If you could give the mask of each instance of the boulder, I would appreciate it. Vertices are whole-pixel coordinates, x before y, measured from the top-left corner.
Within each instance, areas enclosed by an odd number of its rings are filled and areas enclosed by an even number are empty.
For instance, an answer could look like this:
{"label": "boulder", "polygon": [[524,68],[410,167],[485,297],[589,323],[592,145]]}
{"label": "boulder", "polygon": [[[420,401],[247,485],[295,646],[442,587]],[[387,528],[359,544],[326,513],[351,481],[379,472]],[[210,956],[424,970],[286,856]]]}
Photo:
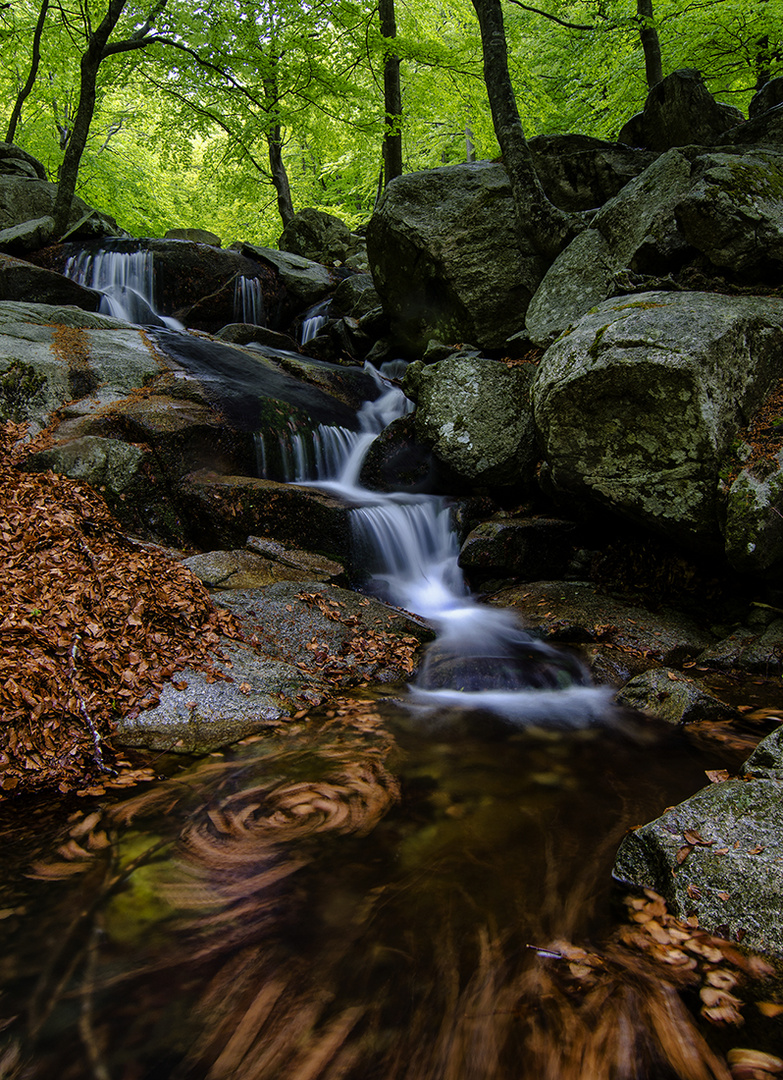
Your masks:
{"label": "boulder", "polygon": [[298,546],[340,560],[348,548],[349,538],[348,507],[338,499],[315,490],[247,476],[230,476],[202,469],[186,477],[180,490],[183,512],[187,517],[195,541],[204,548],[232,548],[243,544],[247,535],[260,535],[277,540],[286,545]]}
{"label": "boulder", "polygon": [[280,582],[262,589],[242,590],[216,595],[216,600],[231,611],[243,629],[269,657],[295,664],[302,670],[324,679],[334,687],[342,688],[368,682],[400,682],[413,674],[420,659],[422,645],[434,638],[433,632],[419,620],[379,602],[351,591],[315,582],[306,583]]}
{"label": "boulder", "polygon": [[481,523],[468,534],[461,548],[459,562],[474,584],[491,578],[519,578],[523,580],[538,581],[560,577],[565,573],[573,550],[574,523],[547,517],[528,517],[505,514]]}
{"label": "boulder", "polygon": [[[37,219],[44,219],[52,216],[57,193],[57,185],[25,176],[0,173],[0,231],[12,228]],[[125,234],[113,219],[92,209],[79,198],[75,196],[69,218],[69,229],[76,230],[75,235],[88,238],[98,236],[118,237]]]}
{"label": "boulder", "polygon": [[767,147],[780,152],[783,148],[783,108],[777,106],[750,120],[728,130],[719,141],[719,146],[755,148]]}
{"label": "boulder", "polygon": [[289,252],[243,244],[240,250],[249,257],[273,267],[283,284],[296,310],[302,310],[320,301],[336,287],[337,279],[333,271],[313,260]]}
{"label": "boulder", "polygon": [[38,250],[46,245],[54,233],[54,218],[50,216],[44,216],[4,229],[0,233],[0,251],[12,254],[22,254],[26,252]]}
{"label": "boulder", "polygon": [[700,721],[719,722],[740,719],[741,714],[701,686],[697,680],[667,668],[655,668],[638,675],[625,684],[616,697],[617,703],[655,716],[669,724],[682,725]]}
{"label": "boulder", "polygon": [[393,421],[378,435],[371,445],[362,464],[359,481],[361,485],[375,491],[441,492],[449,491],[460,486],[434,458],[432,450],[417,438],[415,415],[409,414]]}
{"label": "boulder", "polygon": [[230,323],[223,327],[215,333],[215,337],[230,344],[247,345],[253,343],[279,350],[295,352],[298,347],[296,341],[288,335],[253,324],[239,323]]}
{"label": "boulder", "polygon": [[460,478],[476,486],[515,486],[531,482],[538,455],[538,451],[530,404],[531,374],[523,367],[508,367],[503,363],[482,357],[457,354],[434,364],[409,368],[404,385],[407,391],[415,379],[415,395],[417,402],[415,421],[417,439],[431,447],[437,459]]}
{"label": "boulder", "polygon": [[771,277],[771,283],[776,283],[783,263],[783,154],[771,150],[753,149],[743,153],[714,153],[701,156],[694,163],[690,189],[676,206],[676,218],[683,236],[695,248],[705,254],[715,266],[760,277]]}
{"label": "boulder", "polygon": [[167,231],[164,235],[164,240],[182,240],[197,243],[202,243],[217,247],[221,247],[221,239],[217,235],[210,231],[197,228],[175,228]]}
{"label": "boulder", "polygon": [[526,314],[526,332],[533,344],[545,347],[594,306],[613,295],[615,277],[621,266],[603,235],[595,228],[585,230],[564,249],[549,268],[531,301]]}
{"label": "boulder", "polygon": [[679,230],[674,213],[676,207],[691,186],[691,159],[679,150],[673,149],[658,158],[651,166],[633,180],[597,213],[591,224],[604,237],[618,265],[641,273],[667,271],[682,263],[690,252],[689,244]]}
{"label": "boulder", "polygon": [[236,549],[228,551],[222,550],[201,553],[182,560],[184,564],[207,588],[224,590],[261,588],[282,580],[302,581],[309,580],[310,576],[306,571],[283,565],[256,552],[243,549]]}
{"label": "boulder", "polygon": [[47,426],[56,410],[75,398],[94,397],[94,403],[120,398],[149,381],[162,370],[163,365],[143,333],[118,320],[71,307],[6,301],[0,303],[0,417],[31,422],[34,429]]}
{"label": "boulder", "polygon": [[533,388],[536,423],[544,443],[548,482],[557,495],[599,504],[681,542],[718,540],[720,499],[717,485],[721,464],[739,428],[759,405],[778,375],[778,357],[783,343],[783,300],[758,297],[731,297],[705,293],[657,293],[608,300],[586,315],[548,349],[540,363]]}
{"label": "boulder", "polygon": [[550,200],[561,209],[571,212],[590,210],[600,206],[619,193],[626,184],[653,163],[657,155],[653,152],[637,149],[619,142],[611,142],[578,134],[536,136],[528,141],[537,174]]}
{"label": "boulder", "polygon": [[771,109],[783,103],[783,76],[768,80],[749,102],[748,115],[750,119],[754,119]]}
{"label": "boulder", "polygon": [[0,174],[25,176],[44,181],[48,179],[45,167],[41,162],[26,151],[14,144],[0,141]]}
{"label": "boulder", "polygon": [[73,305],[88,311],[97,311],[100,301],[100,294],[84,287],[54,271],[42,268],[9,255],[0,255],[0,301],[23,301],[54,305]]}
{"label": "boulder", "polygon": [[482,348],[499,348],[506,339],[523,328],[526,308],[547,267],[531,247],[521,249],[509,180],[503,166],[487,161],[403,175],[389,184],[369,224],[367,234],[368,252],[375,285],[395,333],[406,350],[418,355],[432,336],[448,342],[470,341]]}
{"label": "boulder", "polygon": [[280,237],[278,245],[281,251],[291,253],[327,265],[344,262],[348,258],[358,253],[365,246],[362,238],[351,232],[347,225],[337,217],[313,208],[304,208],[286,225]]}
{"label": "boulder", "polygon": [[743,114],[737,108],[716,102],[704,83],[701,74],[694,69],[681,69],[673,72],[650,89],[640,120],[632,133],[620,132],[620,142],[632,136],[634,144],[657,152],[688,145],[712,145],[728,130],[744,120]]}
{"label": "boulder", "polygon": [[358,319],[365,315],[380,305],[380,299],[376,291],[370,274],[354,274],[342,281],[334,292],[333,302],[337,310]]}
{"label": "boulder", "polygon": [[742,469],[732,484],[728,496],[725,530],[726,555],[731,565],[738,571],[778,578],[783,570],[783,451],[771,460],[763,456],[750,466]]}
{"label": "boulder", "polygon": [[783,855],[783,765],[780,728],[764,740],[740,769],[740,778],[711,784],[652,822],[627,834],[620,847],[614,867],[615,877],[641,888],[650,888],[662,895],[671,914],[680,919],[697,919],[698,926],[756,951],[783,954],[783,916],[780,903],[780,868]]}
{"label": "boulder", "polygon": [[763,629],[744,626],[736,628],[729,636],[705,650],[698,658],[699,664],[704,667],[710,667],[720,671],[733,671],[776,676],[783,670],[783,619],[775,618]]}
{"label": "boulder", "polygon": [[302,708],[321,703],[328,696],[326,684],[312,674],[304,674],[291,663],[266,658],[251,646],[226,640],[222,649],[225,659],[215,661],[216,672],[223,677],[217,679],[207,672],[185,669],[163,687],[158,706],[119,718],[114,737],[121,745],[190,754],[205,754],[267,728],[278,728]]}

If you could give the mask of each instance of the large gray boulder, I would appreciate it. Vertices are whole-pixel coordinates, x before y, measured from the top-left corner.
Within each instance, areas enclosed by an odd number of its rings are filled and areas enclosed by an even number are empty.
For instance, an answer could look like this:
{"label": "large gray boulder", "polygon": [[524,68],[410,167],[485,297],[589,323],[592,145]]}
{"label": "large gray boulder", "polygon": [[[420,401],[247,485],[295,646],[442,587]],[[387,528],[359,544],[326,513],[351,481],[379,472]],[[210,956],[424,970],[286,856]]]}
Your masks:
{"label": "large gray boulder", "polygon": [[589,228],[576,237],[557,257],[550,267],[530,303],[526,314],[526,331],[532,343],[545,347],[593,307],[612,295],[616,275],[622,266],[604,237],[597,229]]}
{"label": "large gray boulder", "polygon": [[783,103],[783,76],[768,80],[751,100],[748,107],[748,115],[750,119],[754,119],[769,110]]}
{"label": "large gray boulder", "polygon": [[47,425],[55,411],[73,399],[94,395],[97,402],[116,399],[143,385],[160,372],[163,366],[153,347],[141,332],[116,319],[71,307],[17,302],[0,302],[0,418],[30,422],[34,431]]}
{"label": "large gray boulder", "polygon": [[304,208],[286,225],[279,239],[279,247],[281,251],[295,254],[306,259],[329,265],[345,262],[349,258],[359,253],[364,247],[364,240],[352,232],[344,222],[335,216],[313,208]]}
{"label": "large gray boulder", "polygon": [[714,294],[657,292],[606,301],[584,317],[548,349],[539,366],[533,390],[536,423],[543,440],[552,488],[561,496],[610,507],[614,511],[683,542],[719,538],[719,468],[741,423],[757,408],[779,373],[779,357],[783,342],[783,301],[771,298],[718,296]]}
{"label": "large gray boulder", "polygon": [[302,310],[317,303],[335,288],[337,281],[334,272],[320,263],[294,253],[245,244],[241,246],[242,252],[251,258],[267,264],[274,268],[294,303],[297,310]]}
{"label": "large gray boulder", "polygon": [[691,187],[691,159],[678,150],[672,149],[660,157],[600,210],[591,224],[604,237],[619,265],[638,272],[660,272],[683,260],[688,250],[688,243],[679,230],[674,214],[675,208]]}
{"label": "large gray boulder", "polygon": [[100,301],[100,294],[84,287],[54,271],[39,267],[18,258],[0,254],[0,301],[22,301],[58,305],[74,305],[89,311],[97,311]]}
{"label": "large gray boulder", "polygon": [[704,929],[741,942],[747,948],[779,954],[783,951],[783,912],[780,901],[780,869],[783,853],[783,728],[779,728],[763,741],[740,769],[740,778],[712,784],[652,822],[628,834],[619,849],[614,869],[615,876],[636,886],[654,889],[664,897],[670,914],[682,919],[695,917]]}
{"label": "large gray boulder", "polygon": [[716,153],[705,155],[695,160],[690,190],[676,205],[676,219],[686,240],[709,258],[713,265],[734,271],[767,274],[773,273],[783,265],[783,153],[757,148],[742,154]]}
{"label": "large gray boulder", "polygon": [[427,366],[415,365],[406,374],[405,389],[415,395],[417,406],[415,415],[416,435],[421,442],[431,446],[436,458],[461,478],[474,485],[504,486],[525,484],[531,480],[538,453],[530,403],[530,374],[522,367],[509,368],[503,363],[478,356],[456,355]]}
{"label": "large gray boulder", "polygon": [[266,728],[278,728],[299,710],[321,702],[328,696],[326,683],[312,674],[304,674],[293,663],[266,658],[257,648],[225,640],[222,650],[225,659],[216,661],[215,668],[224,677],[216,679],[209,672],[187,669],[180,671],[174,680],[165,684],[155,707],[119,719],[114,737],[121,745],[190,754],[204,754],[230,744]]}
{"label": "large gray boulder", "polygon": [[508,176],[500,163],[480,162],[408,174],[395,179],[388,187],[369,224],[367,234],[368,253],[375,285],[396,334],[410,351],[420,354],[431,338],[449,342],[469,341],[482,348],[498,347],[523,327],[526,308],[545,271],[545,263],[531,248],[521,248]]}
{"label": "large gray boulder", "polygon": [[654,152],[637,149],[625,144],[612,142],[578,134],[536,136],[529,140],[528,144],[538,176],[550,200],[565,211],[576,212],[594,209],[619,193],[624,186],[653,163],[657,156]]}
{"label": "large gray boulder", "polygon": [[12,143],[0,142],[0,174],[24,176],[45,181],[48,179],[45,167],[41,162],[26,151]]}
{"label": "large gray boulder", "polygon": [[[29,221],[51,217],[54,208],[58,185],[24,175],[0,173],[0,231],[14,228]],[[73,201],[68,224],[69,230],[78,227],[77,233],[80,237],[101,236],[115,237],[125,235],[115,221],[108,216],[92,209],[82,200],[76,197]]]}
{"label": "large gray boulder", "polygon": [[651,150],[664,151],[674,147],[693,145],[712,145],[728,130],[744,120],[744,116],[737,108],[716,102],[704,83],[701,75],[696,69],[681,69],[673,72],[650,89],[641,117],[632,117],[632,124],[621,131],[618,140]]}

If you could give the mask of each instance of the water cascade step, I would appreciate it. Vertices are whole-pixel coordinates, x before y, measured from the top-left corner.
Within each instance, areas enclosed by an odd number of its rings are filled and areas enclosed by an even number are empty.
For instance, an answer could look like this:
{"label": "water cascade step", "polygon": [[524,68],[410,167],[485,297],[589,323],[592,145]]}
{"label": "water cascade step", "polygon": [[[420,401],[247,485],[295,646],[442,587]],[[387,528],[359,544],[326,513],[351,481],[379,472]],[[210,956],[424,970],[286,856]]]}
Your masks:
{"label": "water cascade step", "polygon": [[155,306],[154,271],[153,255],[151,251],[142,249],[135,251],[114,251],[102,249],[96,251],[85,251],[69,257],[64,268],[64,275],[82,285],[103,293],[99,311],[134,324],[182,329],[182,325],[178,320],[158,313]]}
{"label": "water cascade step", "polygon": [[[607,719],[611,691],[594,687],[580,658],[529,636],[510,612],[482,606],[470,594],[458,563],[459,545],[448,501],[442,496],[374,492],[360,486],[358,477],[370,444],[383,428],[412,409],[412,405],[391,380],[401,375],[400,362],[377,371],[366,365],[383,390],[375,401],[365,403],[358,414],[359,432],[322,424],[311,431],[288,432],[281,438],[276,460],[283,463],[285,482],[319,487],[352,504],[350,519],[354,576],[361,588],[392,604],[431,621],[438,634],[409,693],[409,704],[426,716],[455,708],[489,711],[514,724],[536,722],[580,727]],[[263,473],[268,456],[263,433],[258,435],[259,466]]]}

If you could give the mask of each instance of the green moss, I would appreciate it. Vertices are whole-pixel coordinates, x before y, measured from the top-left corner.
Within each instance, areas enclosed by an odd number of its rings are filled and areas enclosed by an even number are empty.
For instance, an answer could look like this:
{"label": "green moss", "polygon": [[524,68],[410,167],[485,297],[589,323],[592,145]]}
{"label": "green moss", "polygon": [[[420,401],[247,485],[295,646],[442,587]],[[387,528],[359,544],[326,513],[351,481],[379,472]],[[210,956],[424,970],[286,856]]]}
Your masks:
{"label": "green moss", "polygon": [[33,411],[31,405],[40,394],[46,383],[45,377],[37,373],[33,367],[15,359],[0,377],[0,419],[20,422],[28,419]]}

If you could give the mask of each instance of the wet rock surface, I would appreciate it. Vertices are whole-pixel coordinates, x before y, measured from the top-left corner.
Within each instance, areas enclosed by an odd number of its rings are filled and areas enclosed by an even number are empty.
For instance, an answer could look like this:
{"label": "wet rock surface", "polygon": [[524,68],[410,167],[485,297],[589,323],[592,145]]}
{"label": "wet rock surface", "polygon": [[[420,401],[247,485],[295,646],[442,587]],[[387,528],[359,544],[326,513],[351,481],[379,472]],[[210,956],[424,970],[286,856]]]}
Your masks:
{"label": "wet rock surface", "polygon": [[741,768],[739,777],[710,785],[652,822],[628,834],[619,850],[614,871],[619,879],[656,890],[665,898],[670,912],[681,918],[695,917],[703,928],[761,951],[780,952],[783,948],[783,919],[780,908],[780,867],[783,856],[783,789],[780,729],[765,739]]}

